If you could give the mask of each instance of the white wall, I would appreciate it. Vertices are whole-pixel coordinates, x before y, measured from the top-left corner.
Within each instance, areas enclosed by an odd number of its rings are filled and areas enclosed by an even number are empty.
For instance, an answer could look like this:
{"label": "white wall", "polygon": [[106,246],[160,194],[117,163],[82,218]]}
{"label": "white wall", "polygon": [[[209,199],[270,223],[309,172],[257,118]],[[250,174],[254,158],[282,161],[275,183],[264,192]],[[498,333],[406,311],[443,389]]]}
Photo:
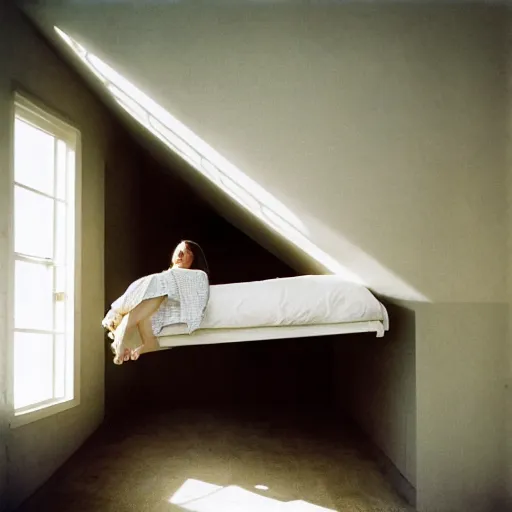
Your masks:
{"label": "white wall", "polygon": [[104,409],[104,338],[100,324],[104,307],[104,160],[107,153],[110,136],[114,126],[106,111],[62,61],[51,51],[18,12],[9,9],[2,3],[0,7],[0,118],[0,326],[0,354],[6,354],[7,334],[3,328],[6,324],[7,232],[11,212],[5,195],[10,186],[8,169],[12,142],[10,130],[12,101],[11,91],[14,84],[18,84],[45,104],[63,115],[82,132],[82,250],[81,272],[84,277],[81,290],[81,402],[79,406],[56,415],[9,431],[6,427],[5,389],[6,357],[0,357],[0,507],[13,507],[35,490],[77,449],[102,421]]}
{"label": "white wall", "polygon": [[[503,497],[505,462],[504,400],[507,305],[507,253],[505,9],[499,8],[448,6],[343,6],[339,7],[247,6],[234,9],[183,6],[79,5],[62,1],[60,8],[34,9],[33,14],[52,34],[52,25],[57,24],[131,80],[287,206],[301,219],[311,239],[398,307],[393,327],[412,314],[415,328],[390,334],[383,356],[389,371],[375,374],[351,396],[354,415],[405,476],[416,485],[419,511],[488,510]],[[358,355],[357,364],[361,370],[378,367],[378,361],[369,351]],[[273,248],[289,261],[299,257],[286,243],[273,241]],[[247,222],[247,229],[266,246],[267,234]],[[232,216],[234,223],[243,224],[245,218]]]}

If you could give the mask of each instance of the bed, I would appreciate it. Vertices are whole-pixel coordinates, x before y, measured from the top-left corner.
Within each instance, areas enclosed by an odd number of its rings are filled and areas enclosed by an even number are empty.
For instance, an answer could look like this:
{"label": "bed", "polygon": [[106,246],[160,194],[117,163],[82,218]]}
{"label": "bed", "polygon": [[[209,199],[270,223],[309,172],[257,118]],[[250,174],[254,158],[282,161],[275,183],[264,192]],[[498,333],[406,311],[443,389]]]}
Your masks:
{"label": "bed", "polygon": [[176,324],[164,328],[158,337],[161,348],[183,346],[318,336],[351,333],[373,332],[381,338],[389,328],[389,318],[386,308],[363,286],[345,281],[338,276],[313,275],[210,286],[210,297],[201,328],[188,335],[184,324]]}

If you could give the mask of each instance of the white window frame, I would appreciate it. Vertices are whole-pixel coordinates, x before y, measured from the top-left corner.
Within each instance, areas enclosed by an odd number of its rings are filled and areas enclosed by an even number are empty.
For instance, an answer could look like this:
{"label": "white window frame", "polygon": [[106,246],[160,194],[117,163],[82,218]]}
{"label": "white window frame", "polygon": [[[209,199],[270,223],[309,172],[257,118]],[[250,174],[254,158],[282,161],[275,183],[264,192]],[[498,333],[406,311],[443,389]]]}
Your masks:
{"label": "white window frame", "polygon": [[[25,95],[15,91],[13,96],[11,122],[11,131],[10,188],[9,203],[12,214],[9,229],[8,309],[7,313],[8,345],[8,395],[7,399],[10,413],[9,424],[11,428],[16,428],[78,406],[80,402],[80,329],[81,265],[81,134],[78,130],[39,102]],[[15,180],[14,157],[14,133],[15,120],[18,115],[44,131],[48,132],[71,145],[75,149],[74,204],[74,252],[70,258],[73,269],[74,284],[73,311],[66,314],[71,315],[73,339],[68,348],[72,348],[72,358],[68,362],[66,379],[73,384],[72,394],[62,399],[55,399],[29,406],[16,411],[14,405],[14,294],[15,266],[16,256],[14,248],[14,202]]]}

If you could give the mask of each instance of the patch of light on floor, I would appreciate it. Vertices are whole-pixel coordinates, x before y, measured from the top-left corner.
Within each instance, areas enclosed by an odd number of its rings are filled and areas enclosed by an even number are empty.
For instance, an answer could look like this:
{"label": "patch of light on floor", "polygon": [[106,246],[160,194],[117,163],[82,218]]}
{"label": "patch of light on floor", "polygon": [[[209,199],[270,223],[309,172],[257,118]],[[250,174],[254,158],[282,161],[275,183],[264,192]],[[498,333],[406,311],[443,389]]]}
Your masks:
{"label": "patch of light on floor", "polygon": [[334,509],[329,509],[300,500],[286,502],[254,493],[237,486],[220,486],[194,479],[188,479],[168,501],[192,512],[319,512],[336,512]]}

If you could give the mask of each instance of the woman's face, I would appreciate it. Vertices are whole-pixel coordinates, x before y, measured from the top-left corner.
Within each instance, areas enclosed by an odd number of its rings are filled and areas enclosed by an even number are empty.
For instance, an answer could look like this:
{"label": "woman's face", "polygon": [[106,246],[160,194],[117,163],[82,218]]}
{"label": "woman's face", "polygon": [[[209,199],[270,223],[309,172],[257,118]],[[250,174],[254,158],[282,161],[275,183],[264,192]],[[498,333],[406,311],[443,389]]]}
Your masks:
{"label": "woman's face", "polygon": [[194,255],[192,251],[185,242],[181,242],[175,249],[172,258],[172,262],[173,266],[188,269],[190,269],[193,263]]}

